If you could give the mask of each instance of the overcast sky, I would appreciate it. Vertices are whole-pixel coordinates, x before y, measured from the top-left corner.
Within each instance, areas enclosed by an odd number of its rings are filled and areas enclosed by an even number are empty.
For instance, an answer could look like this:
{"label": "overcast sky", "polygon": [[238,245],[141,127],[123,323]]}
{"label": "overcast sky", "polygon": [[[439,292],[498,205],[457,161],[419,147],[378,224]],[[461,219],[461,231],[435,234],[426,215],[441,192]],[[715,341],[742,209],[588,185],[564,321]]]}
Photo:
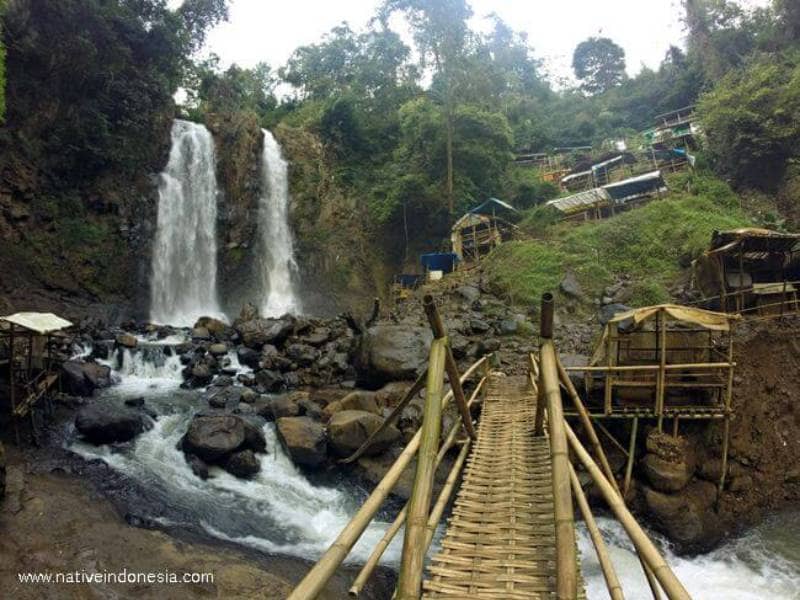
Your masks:
{"label": "overcast sky", "polygon": [[[629,75],[636,75],[643,65],[656,68],[671,44],[683,45],[685,36],[680,22],[681,0],[557,0],[550,2],[539,0],[470,0],[475,16],[471,24],[474,29],[482,30],[487,27],[486,16],[494,11],[514,29],[527,32],[536,56],[545,60],[545,69],[555,78],[571,75],[571,55],[576,45],[589,36],[603,35],[611,38],[625,49]],[[263,60],[275,68],[282,66],[297,46],[318,42],[328,30],[345,20],[356,30],[364,28],[382,0],[231,0],[230,20],[214,29],[208,37],[208,50],[219,55],[224,66],[235,63],[248,68]],[[771,0],[740,0],[746,6],[765,6]],[[180,4],[181,0],[171,0],[171,4]],[[408,39],[407,30],[400,32]]]}

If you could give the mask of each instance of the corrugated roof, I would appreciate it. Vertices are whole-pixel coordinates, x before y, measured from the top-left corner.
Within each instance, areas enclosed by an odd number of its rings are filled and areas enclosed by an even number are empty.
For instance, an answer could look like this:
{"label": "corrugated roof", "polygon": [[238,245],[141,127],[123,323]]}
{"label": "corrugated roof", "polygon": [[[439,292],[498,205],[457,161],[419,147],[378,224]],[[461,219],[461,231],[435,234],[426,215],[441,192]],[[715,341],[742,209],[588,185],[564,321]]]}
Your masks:
{"label": "corrugated roof", "polygon": [[743,228],[735,230],[715,231],[712,236],[710,253],[725,252],[736,249],[737,251],[766,253],[771,252],[800,252],[800,234],[779,232],[758,228]]}
{"label": "corrugated roof", "polygon": [[646,194],[655,191],[666,191],[667,189],[660,170],[634,177],[618,182],[605,185],[603,187],[615,201],[620,202]]}
{"label": "corrugated roof", "polygon": [[561,184],[565,183],[581,177],[585,177],[593,175],[591,169],[586,171],[579,172],[577,173],[571,174],[561,179]]}
{"label": "corrugated roof", "polygon": [[73,325],[71,322],[52,313],[20,312],[12,315],[0,317],[0,321],[4,321],[11,323],[40,334],[45,334],[65,329]]}
{"label": "corrugated roof", "polygon": [[598,204],[603,205],[607,205],[610,200],[609,194],[602,188],[594,188],[567,197],[551,200],[546,203],[546,206],[552,206],[563,213],[570,214],[584,211]]}
{"label": "corrugated roof", "polygon": [[513,206],[501,200],[491,197],[478,206],[468,211],[469,213],[476,214],[493,214],[499,211],[510,211],[516,213],[517,211]]}

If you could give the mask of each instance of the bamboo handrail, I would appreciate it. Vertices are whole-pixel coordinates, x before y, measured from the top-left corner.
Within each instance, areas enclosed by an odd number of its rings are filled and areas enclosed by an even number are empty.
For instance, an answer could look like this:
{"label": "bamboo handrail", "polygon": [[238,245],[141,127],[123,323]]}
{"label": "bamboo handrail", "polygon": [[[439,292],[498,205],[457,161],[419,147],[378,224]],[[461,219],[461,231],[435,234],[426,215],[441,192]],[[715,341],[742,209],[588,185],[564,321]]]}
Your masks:
{"label": "bamboo handrail", "polygon": [[617,519],[626,531],[634,545],[640,558],[653,573],[670,600],[692,600],[687,591],[671,570],[655,546],[625,505],[622,499],[603,475],[600,469],[583,446],[569,425],[565,423],[565,429],[571,448],[591,477]]}
{"label": "bamboo handrail", "polygon": [[556,597],[560,600],[575,600],[577,596],[577,560],[575,539],[573,506],[569,473],[569,462],[568,447],[565,432],[566,422],[563,415],[556,354],[552,338],[553,326],[553,295],[548,293],[542,296],[540,362],[541,391],[546,399],[552,471],[557,574],[556,581]]}
{"label": "bamboo handrail", "polygon": [[595,455],[599,460],[607,478],[619,492],[619,489],[614,474],[586,408],[575,388],[558,356],[556,356],[556,360],[559,377],[573,403],[578,413],[585,432],[588,436]]}
{"label": "bamboo handrail", "polygon": [[[565,367],[566,372],[596,372],[617,371],[621,372],[630,371],[658,371],[661,367],[658,365],[603,365],[601,366],[579,366]],[[704,369],[727,368],[735,367],[737,363],[729,362],[722,362],[718,363],[697,363],[675,364],[666,364],[664,368],[667,370],[679,370]]]}
{"label": "bamboo handrail", "polygon": [[436,456],[438,451],[442,414],[442,405],[441,401],[447,348],[447,337],[441,337],[432,341],[426,389],[426,397],[424,417],[421,429],[422,437],[417,460],[417,466],[412,494],[407,515],[400,573],[397,588],[397,599],[402,600],[415,600],[420,596],[424,563],[425,530],[427,523],[434,480]]}
{"label": "bamboo handrail", "polygon": [[624,600],[624,595],[606,546],[574,469],[570,463],[570,478],[574,495],[586,526],[592,540],[611,600]]}
{"label": "bamboo handrail", "polygon": [[[351,597],[357,597],[378,564],[383,554],[399,530],[405,522],[408,510],[408,501],[379,541],[351,586],[349,593]],[[437,455],[436,468],[440,465],[446,454],[455,443],[457,435],[460,429],[460,422],[455,422],[451,427]],[[485,376],[479,382],[472,394],[467,406],[471,406],[476,402],[477,395],[484,387],[488,381]]]}
{"label": "bamboo handrail", "polygon": [[[418,430],[361,507],[325,553],[306,575],[287,598],[287,600],[307,600],[315,598],[319,594],[349,553],[377,512],[418,450],[421,440],[421,430]],[[466,380],[487,361],[488,354],[470,366],[461,377],[462,382]],[[441,403],[443,411],[452,397],[452,391],[445,395]]]}

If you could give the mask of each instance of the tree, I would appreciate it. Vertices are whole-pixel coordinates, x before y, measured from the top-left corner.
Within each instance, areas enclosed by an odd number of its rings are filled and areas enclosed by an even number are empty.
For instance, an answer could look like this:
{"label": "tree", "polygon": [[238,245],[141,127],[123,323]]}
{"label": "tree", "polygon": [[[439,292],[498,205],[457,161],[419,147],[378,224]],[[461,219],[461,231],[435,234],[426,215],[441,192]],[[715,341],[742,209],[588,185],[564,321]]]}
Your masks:
{"label": "tree", "polygon": [[3,30],[1,22],[0,24],[0,123],[3,122],[5,114],[5,48],[2,37]]}
{"label": "tree", "polygon": [[423,62],[423,67],[431,61],[442,90],[441,97],[444,109],[444,118],[446,141],[446,194],[449,213],[453,216],[455,207],[454,184],[454,160],[453,156],[454,120],[456,101],[455,89],[459,63],[463,59],[469,33],[467,21],[473,13],[465,0],[385,0],[381,12],[381,18],[385,21],[392,12],[399,11],[405,14],[414,32],[414,37]]}
{"label": "tree", "polygon": [[574,51],[572,65],[576,76],[582,83],[581,88],[590,94],[602,94],[620,84],[625,78],[625,51],[610,39],[602,37],[591,37],[578,45]]}
{"label": "tree", "polygon": [[[9,4],[2,18],[8,53],[6,57],[8,125],[11,134],[31,143],[18,144],[18,152],[27,152],[42,169],[68,184],[82,185],[107,172],[128,173],[156,169],[163,165],[164,146],[174,111],[173,95],[183,79],[189,54],[203,37],[203,27],[215,23],[223,1],[187,0],[178,12],[169,11],[164,0],[19,0]],[[204,7],[212,12],[203,17]]]}
{"label": "tree", "polygon": [[800,145],[800,54],[795,52],[786,56],[768,55],[757,57],[744,69],[732,72],[700,99],[698,110],[707,138],[708,153],[716,169],[737,184],[753,186],[769,189],[778,183],[790,161],[800,155],[797,149]]}
{"label": "tree", "polygon": [[775,0],[775,8],[786,40],[792,43],[800,42],[800,4],[795,0]]}

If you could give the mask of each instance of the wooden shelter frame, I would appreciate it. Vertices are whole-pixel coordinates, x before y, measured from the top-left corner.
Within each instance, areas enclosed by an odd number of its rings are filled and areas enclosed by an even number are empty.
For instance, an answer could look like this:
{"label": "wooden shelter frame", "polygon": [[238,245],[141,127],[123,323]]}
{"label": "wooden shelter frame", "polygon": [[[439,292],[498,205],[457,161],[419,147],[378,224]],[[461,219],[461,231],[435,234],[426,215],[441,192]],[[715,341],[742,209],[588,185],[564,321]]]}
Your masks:
{"label": "wooden shelter frame", "polygon": [[[44,400],[45,413],[52,413],[52,406],[49,402],[49,392],[57,385],[60,392],[60,379],[52,351],[53,334],[66,328],[38,331],[11,321],[6,318],[0,318],[2,322],[7,324],[8,329],[0,329],[0,342],[8,348],[8,357],[0,360],[0,367],[5,367],[9,388],[10,413],[13,425],[15,441],[18,446],[21,442],[19,422],[26,417],[30,417],[32,436],[36,439],[36,429],[35,410],[40,401]],[[43,362],[38,366],[34,363],[35,355],[34,346],[43,342],[44,355],[39,357]],[[22,341],[23,355],[19,357],[17,347]]]}

